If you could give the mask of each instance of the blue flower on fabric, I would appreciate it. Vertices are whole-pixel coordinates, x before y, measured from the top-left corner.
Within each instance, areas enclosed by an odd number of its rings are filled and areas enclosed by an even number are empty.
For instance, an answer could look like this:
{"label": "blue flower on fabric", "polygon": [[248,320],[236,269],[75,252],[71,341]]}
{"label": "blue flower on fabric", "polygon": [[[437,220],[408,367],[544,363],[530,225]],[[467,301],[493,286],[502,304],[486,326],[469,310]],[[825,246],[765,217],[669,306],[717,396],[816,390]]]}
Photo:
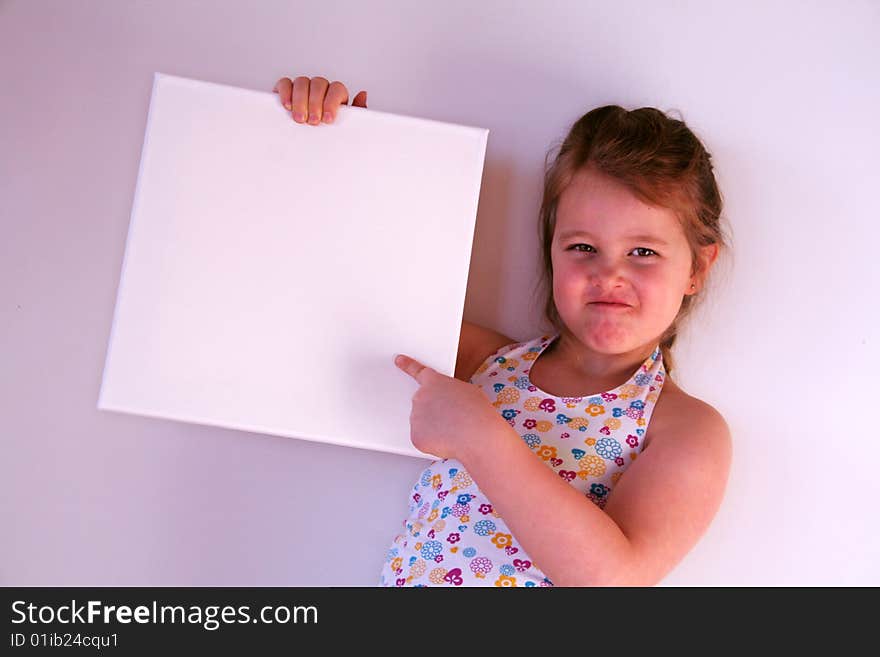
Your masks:
{"label": "blue flower on fabric", "polygon": [[449,506],[442,508],[441,514],[441,518],[444,519],[448,516],[451,510]]}
{"label": "blue flower on fabric", "polygon": [[503,365],[507,360],[505,357],[501,356],[499,356],[493,361],[495,362]]}
{"label": "blue flower on fabric", "polygon": [[526,581],[525,586],[528,587],[533,587],[537,585],[532,581]]}
{"label": "blue flower on fabric", "polygon": [[574,455],[575,459],[579,460],[585,456],[585,451],[580,449],[573,449],[571,450],[573,457]]}
{"label": "blue flower on fabric", "polygon": [[466,494],[459,494],[457,497],[457,503],[462,505],[470,503],[469,502],[473,496],[469,494],[465,493]]}
{"label": "blue flower on fabric", "polygon": [[542,443],[540,436],[533,434],[526,434],[522,436],[523,439],[529,447],[534,449]]}
{"label": "blue flower on fabric", "polygon": [[398,548],[394,547],[396,548],[389,549],[387,556],[387,560],[390,561],[399,554]]}
{"label": "blue flower on fabric", "polygon": [[441,542],[435,540],[424,542],[421,551],[421,556],[427,560],[432,560],[442,552],[443,547]]}
{"label": "blue flower on fabric", "polygon": [[522,390],[523,389],[528,389],[531,385],[527,377],[523,376],[519,376],[513,385],[517,388]]}
{"label": "blue flower on fabric", "polygon": [[448,472],[450,477],[453,477],[458,473],[458,469],[456,468],[450,468]]}
{"label": "blue flower on fabric", "polygon": [[593,483],[591,486],[591,493],[599,497],[603,497],[610,491],[607,487],[600,483]]}
{"label": "blue flower on fabric", "polygon": [[634,380],[635,384],[641,386],[647,385],[651,382],[651,377],[646,373],[642,372],[642,373],[637,374]]}
{"label": "blue flower on fabric", "polygon": [[496,526],[494,522],[488,519],[484,519],[475,523],[473,529],[475,534],[482,536],[488,536],[496,530]]}
{"label": "blue flower on fabric", "polygon": [[600,405],[602,404],[604,400],[599,396],[595,396],[588,399],[588,403],[591,404],[596,404]]}
{"label": "blue flower on fabric", "polygon": [[512,565],[508,564],[504,564],[499,569],[501,574],[505,575],[510,576],[514,575],[516,571]]}
{"label": "blue flower on fabric", "polygon": [[608,437],[603,437],[597,441],[594,449],[599,456],[607,459],[612,460],[618,457],[622,454],[622,447],[619,442],[612,438]]}
{"label": "blue flower on fabric", "polygon": [[426,469],[421,476],[420,482],[422,486],[426,487],[430,485],[431,479],[433,475],[430,469]]}
{"label": "blue flower on fabric", "polygon": [[630,407],[636,408],[642,410],[645,406],[645,402],[642,400],[634,400],[634,401],[630,403]]}
{"label": "blue flower on fabric", "polygon": [[570,418],[565,415],[560,413],[561,414],[557,414],[556,419],[556,423],[559,424],[566,424],[570,422],[572,418]]}
{"label": "blue flower on fabric", "polygon": [[472,547],[466,547],[462,552],[463,556],[467,558],[470,558],[476,555],[476,549]]}
{"label": "blue flower on fabric", "polygon": [[516,411],[513,409],[506,409],[501,412],[502,417],[504,417],[504,419],[508,420],[512,419],[516,417]]}
{"label": "blue flower on fabric", "polygon": [[641,436],[643,436],[645,432],[645,430],[641,428],[635,430]]}
{"label": "blue flower on fabric", "polygon": [[493,389],[496,394],[500,392],[505,386],[505,384],[501,383],[496,383],[493,385]]}
{"label": "blue flower on fabric", "polygon": [[618,418],[616,417],[621,417],[624,413],[623,409],[619,407],[614,407],[612,410],[613,417]]}
{"label": "blue flower on fabric", "polygon": [[432,503],[431,508],[433,510],[439,507],[439,506],[441,502],[439,499],[435,499]]}
{"label": "blue flower on fabric", "polygon": [[417,557],[415,556],[411,556],[408,562],[408,563],[411,567],[417,560]]}

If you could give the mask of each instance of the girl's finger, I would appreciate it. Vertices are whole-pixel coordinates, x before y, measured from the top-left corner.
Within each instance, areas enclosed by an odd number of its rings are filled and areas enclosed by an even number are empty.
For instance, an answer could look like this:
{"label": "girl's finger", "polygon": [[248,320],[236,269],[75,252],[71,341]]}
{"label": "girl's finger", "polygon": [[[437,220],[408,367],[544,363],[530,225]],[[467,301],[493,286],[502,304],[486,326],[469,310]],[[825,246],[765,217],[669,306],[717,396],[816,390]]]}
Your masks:
{"label": "girl's finger", "polygon": [[335,81],[329,86],[324,103],[322,120],[326,123],[331,123],[334,119],[339,106],[348,103],[348,93],[346,87],[341,82]]}
{"label": "girl's finger", "polygon": [[308,96],[308,123],[312,125],[317,125],[320,123],[323,111],[324,99],[330,82],[325,78],[317,76],[311,79]]}
{"label": "girl's finger", "polygon": [[367,106],[366,102],[367,98],[367,92],[364,90],[357,94],[352,102],[352,106],[354,106],[366,108]]}
{"label": "girl's finger", "polygon": [[289,110],[291,107],[291,93],[293,85],[292,81],[286,77],[282,77],[276,84],[273,90],[274,91],[279,94],[279,98],[283,106]]}
{"label": "girl's finger", "polygon": [[299,123],[304,123],[308,117],[310,86],[310,78],[303,76],[299,76],[293,80],[293,87],[291,101],[293,116],[294,120]]}

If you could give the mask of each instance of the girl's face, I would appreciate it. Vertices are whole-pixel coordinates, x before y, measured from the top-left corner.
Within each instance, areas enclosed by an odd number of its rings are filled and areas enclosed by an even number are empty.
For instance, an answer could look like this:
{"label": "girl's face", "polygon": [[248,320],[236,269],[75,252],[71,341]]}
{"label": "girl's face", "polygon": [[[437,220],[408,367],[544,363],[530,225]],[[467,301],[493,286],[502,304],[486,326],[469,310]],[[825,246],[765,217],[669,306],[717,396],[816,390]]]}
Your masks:
{"label": "girl's face", "polygon": [[676,317],[685,294],[692,293],[692,262],[690,249],[681,225],[671,210],[645,205],[620,183],[592,169],[584,169],[577,173],[559,198],[551,254],[553,273],[553,294],[558,311],[571,336],[592,351],[604,354],[621,354],[654,345]]}

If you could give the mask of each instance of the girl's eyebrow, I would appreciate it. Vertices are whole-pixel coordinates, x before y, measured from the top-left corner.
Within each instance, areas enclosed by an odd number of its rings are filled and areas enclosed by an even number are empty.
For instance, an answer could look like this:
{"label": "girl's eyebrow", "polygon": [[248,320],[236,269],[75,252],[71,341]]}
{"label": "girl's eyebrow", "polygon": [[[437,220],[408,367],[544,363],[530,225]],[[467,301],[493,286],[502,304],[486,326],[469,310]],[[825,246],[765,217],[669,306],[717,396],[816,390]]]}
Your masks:
{"label": "girl's eyebrow", "polygon": [[[624,239],[641,242],[652,243],[657,245],[668,246],[669,243],[657,237],[649,235],[631,235],[624,238]],[[560,235],[560,240],[564,241],[576,237],[584,237],[590,239],[594,238],[591,234],[585,231],[580,230],[566,231]]]}

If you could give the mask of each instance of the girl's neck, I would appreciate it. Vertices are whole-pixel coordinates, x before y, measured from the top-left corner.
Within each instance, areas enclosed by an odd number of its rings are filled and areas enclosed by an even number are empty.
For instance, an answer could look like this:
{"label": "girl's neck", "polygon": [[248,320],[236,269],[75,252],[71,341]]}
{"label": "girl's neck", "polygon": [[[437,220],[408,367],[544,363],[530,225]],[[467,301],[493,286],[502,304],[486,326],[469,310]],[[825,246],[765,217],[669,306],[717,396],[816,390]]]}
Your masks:
{"label": "girl's neck", "polygon": [[611,389],[625,382],[642,363],[652,354],[657,345],[656,342],[644,345],[634,350],[618,354],[605,354],[593,351],[586,347],[566,331],[563,331],[542,355],[549,354],[556,363],[572,376],[585,380],[602,384],[600,387]]}

